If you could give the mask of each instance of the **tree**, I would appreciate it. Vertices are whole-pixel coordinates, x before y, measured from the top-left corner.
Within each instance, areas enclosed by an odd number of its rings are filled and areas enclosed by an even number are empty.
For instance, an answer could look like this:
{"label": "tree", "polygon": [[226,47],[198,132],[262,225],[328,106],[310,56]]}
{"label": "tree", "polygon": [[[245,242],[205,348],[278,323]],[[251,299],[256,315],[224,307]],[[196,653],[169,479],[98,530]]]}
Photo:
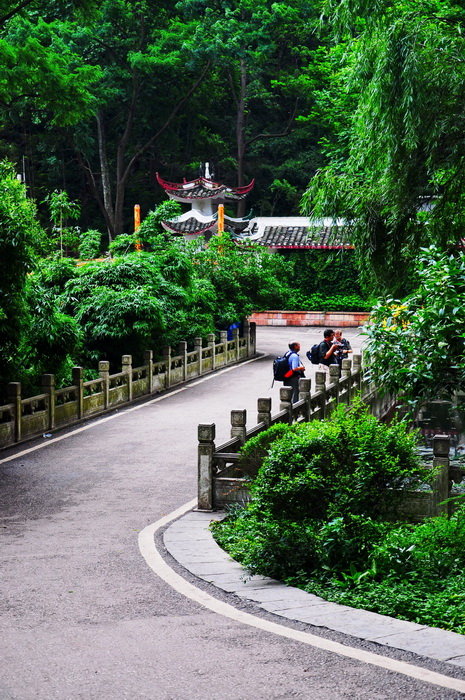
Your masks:
{"label": "tree", "polygon": [[[278,3],[267,0],[229,0],[225,2],[212,2],[204,0],[184,0],[178,5],[193,16],[199,17],[197,33],[198,42],[211,57],[213,65],[229,89],[229,94],[225,101],[226,113],[230,129],[235,137],[235,165],[237,185],[242,186],[251,179],[248,163],[255,147],[266,143],[272,149],[302,125],[299,119],[309,107],[313,82],[312,71],[318,43],[314,31],[318,15],[318,5],[304,0],[292,0],[286,3]],[[245,215],[245,201],[238,204],[238,215]]]}
{"label": "tree", "polygon": [[142,156],[167,134],[207,74],[210,61],[194,50],[192,23],[182,22],[171,2],[159,2],[155,5],[148,0],[129,3],[124,0],[106,0],[101,6],[98,14],[90,25],[77,31],[74,39],[89,62],[100,66],[103,76],[98,88],[98,107],[95,125],[87,125],[83,132],[76,134],[75,141],[78,157],[106,223],[110,241],[125,230],[124,209],[126,190],[129,180]]}
{"label": "tree", "polygon": [[[347,221],[348,233],[358,252],[358,260],[367,280],[377,290],[401,291],[407,289],[412,262],[421,247],[431,241],[445,247],[458,241],[464,233],[464,139],[462,97],[465,84],[464,42],[465,12],[447,0],[426,0],[414,3],[389,0],[367,3],[363,0],[331,1],[325,4],[336,38],[345,37],[346,49],[339,64],[346,88],[343,100],[349,95],[354,108],[339,126],[338,145],[329,152],[329,163],[311,182],[304,199],[304,210],[316,217],[327,216],[342,217]],[[338,111],[342,102],[335,96]]]}
{"label": "tree", "polygon": [[26,197],[25,188],[17,179],[12,165],[3,161],[0,165],[0,376],[3,382],[13,379],[13,371],[18,362],[17,351],[23,335],[26,331],[28,323],[28,309],[24,295],[27,275],[32,268],[45,239],[44,234],[37,221],[34,203]]}

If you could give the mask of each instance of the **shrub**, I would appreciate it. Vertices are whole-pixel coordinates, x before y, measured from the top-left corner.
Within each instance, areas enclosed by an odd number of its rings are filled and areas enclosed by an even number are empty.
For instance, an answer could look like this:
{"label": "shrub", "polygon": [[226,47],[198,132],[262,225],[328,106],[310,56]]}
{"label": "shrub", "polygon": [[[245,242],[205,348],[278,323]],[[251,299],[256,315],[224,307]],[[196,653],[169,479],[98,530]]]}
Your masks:
{"label": "shrub", "polygon": [[80,241],[78,250],[80,258],[86,260],[96,258],[100,250],[102,235],[99,231],[91,229],[80,234]]}
{"label": "shrub", "polygon": [[226,541],[230,553],[237,556],[253,572],[257,571],[280,578],[294,576],[303,571],[307,575],[321,567],[331,567],[341,570],[350,565],[366,566],[371,549],[392,526],[383,522],[383,516],[394,508],[399,489],[427,479],[428,471],[420,466],[416,450],[416,435],[408,431],[406,423],[397,423],[387,426],[369,414],[361,402],[357,401],[350,407],[339,407],[328,420],[289,426],[273,426],[244,448],[242,460],[258,468],[258,475],[251,485],[252,500],[241,512],[234,511],[230,519],[216,528],[220,544]]}

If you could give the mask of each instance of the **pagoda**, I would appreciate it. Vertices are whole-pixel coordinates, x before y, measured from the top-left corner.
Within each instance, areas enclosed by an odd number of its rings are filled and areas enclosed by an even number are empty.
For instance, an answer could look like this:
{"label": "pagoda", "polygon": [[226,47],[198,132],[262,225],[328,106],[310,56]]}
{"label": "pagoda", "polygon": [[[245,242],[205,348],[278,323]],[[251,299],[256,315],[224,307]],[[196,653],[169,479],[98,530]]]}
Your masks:
{"label": "pagoda", "polygon": [[[184,179],[182,183],[174,183],[166,181],[157,173],[157,180],[171,199],[186,204],[190,204],[190,208],[175,219],[162,222],[164,229],[178,235],[182,235],[189,238],[203,235],[208,238],[218,232],[218,205],[235,203],[245,198],[254,186],[254,179],[247,186],[232,188],[214,181],[210,172],[209,163],[206,163],[201,176],[195,180],[188,181]],[[248,227],[250,219],[246,217],[240,218],[232,218],[224,215],[224,230],[237,237]]]}

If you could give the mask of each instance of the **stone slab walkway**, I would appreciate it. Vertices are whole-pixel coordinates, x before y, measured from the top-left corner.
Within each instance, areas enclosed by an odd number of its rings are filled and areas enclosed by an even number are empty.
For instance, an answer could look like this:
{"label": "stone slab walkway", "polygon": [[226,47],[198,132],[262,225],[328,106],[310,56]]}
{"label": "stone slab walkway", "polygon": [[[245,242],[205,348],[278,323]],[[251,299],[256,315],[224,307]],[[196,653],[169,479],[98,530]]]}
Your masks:
{"label": "stone slab walkway", "polygon": [[369,611],[360,610],[326,601],[318,597],[264,576],[254,576],[245,580],[245,569],[216,544],[209,529],[210,521],[222,519],[223,513],[207,513],[192,511],[170,525],[164,534],[164,543],[169,553],[185,568],[200,579],[213,584],[224,591],[254,602],[267,611],[284,618],[326,628],[362,639],[449,663],[465,668],[465,636],[452,632],[392,618]]}

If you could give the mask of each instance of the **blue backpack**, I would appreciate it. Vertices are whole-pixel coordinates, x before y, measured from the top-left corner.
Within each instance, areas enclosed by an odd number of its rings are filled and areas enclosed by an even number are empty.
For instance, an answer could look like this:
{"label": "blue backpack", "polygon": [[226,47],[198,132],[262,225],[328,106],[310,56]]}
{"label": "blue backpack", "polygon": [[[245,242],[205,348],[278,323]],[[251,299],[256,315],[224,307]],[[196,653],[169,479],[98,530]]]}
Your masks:
{"label": "blue backpack", "polygon": [[291,351],[288,351],[282,356],[275,358],[273,362],[273,381],[283,381],[285,378],[285,374],[289,371],[290,367],[289,362],[289,358],[291,354]]}

